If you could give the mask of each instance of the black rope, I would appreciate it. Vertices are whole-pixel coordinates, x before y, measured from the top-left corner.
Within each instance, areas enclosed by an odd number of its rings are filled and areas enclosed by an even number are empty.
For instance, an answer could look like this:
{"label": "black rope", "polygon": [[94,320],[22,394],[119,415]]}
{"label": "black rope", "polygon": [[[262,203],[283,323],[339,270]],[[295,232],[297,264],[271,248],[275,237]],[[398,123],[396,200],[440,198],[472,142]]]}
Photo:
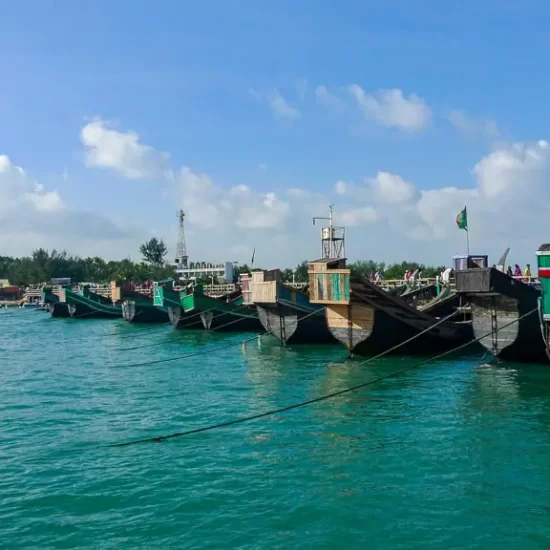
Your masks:
{"label": "black rope", "polygon": [[169,358],[162,359],[140,363],[128,364],[112,365],[108,365],[109,368],[120,368],[145,366],[169,362],[194,357],[205,354],[213,353],[233,347],[241,345],[253,340],[257,339],[259,335],[255,335],[249,339],[235,343],[228,344],[225,346],[221,346],[211,349],[204,350],[186,355]]}
{"label": "black rope", "polygon": [[[535,307],[534,309],[497,329],[438,355],[420,362],[413,365],[363,383],[305,401],[254,415],[243,417],[220,423],[166,435],[123,442],[106,445],[107,448],[122,447],[138,444],[154,442],[160,442],[171,439],[213,430],[263,418],[307,406],[361,389],[399,375],[440,359],[464,349],[474,343],[518,322],[529,315],[538,310]],[[374,357],[369,359],[361,364],[369,363],[395,350],[395,347],[381,353]],[[412,338],[417,338],[435,327],[435,324]],[[447,320],[447,317],[439,322],[439,324]]]}
{"label": "black rope", "polygon": [[[256,334],[252,337],[235,343],[235,342],[228,344],[224,346],[220,346],[181,356],[161,359],[139,363],[115,365],[109,365],[109,368],[116,368],[133,367],[144,366],[168,362],[195,357],[201,355],[208,354],[245,344],[262,336],[273,333],[273,331],[269,331],[262,334]],[[315,311],[301,318],[301,320],[305,319],[317,313],[317,311]]]}
{"label": "black rope", "polygon": [[[185,322],[186,321],[194,317],[202,315],[203,313],[207,313],[213,311],[220,311],[216,308],[210,308],[205,310],[184,318]],[[239,306],[230,312],[222,312],[217,315],[213,316],[213,319],[226,314],[232,313],[241,309],[248,306],[248,304],[244,304]],[[183,329],[187,327],[191,326],[197,323],[197,321],[193,321],[195,322],[185,324],[180,326],[180,325],[176,326],[177,330]],[[202,324],[202,319],[201,322]]]}
{"label": "black rope", "polygon": [[[179,334],[160,341],[137,346],[130,347],[124,348],[119,349],[118,351],[133,351],[135,350],[153,347],[167,343],[169,343],[182,340]],[[211,329],[205,332],[215,332],[215,331],[240,321],[244,318],[240,318],[215,328]],[[224,315],[230,315],[234,312],[225,312],[212,316],[212,320]],[[197,322],[190,323],[178,328],[178,330],[192,325],[196,323]],[[195,315],[201,315],[202,313],[206,313],[212,309],[210,309]],[[244,305],[239,307],[245,307]],[[241,308],[237,308],[235,311]]]}

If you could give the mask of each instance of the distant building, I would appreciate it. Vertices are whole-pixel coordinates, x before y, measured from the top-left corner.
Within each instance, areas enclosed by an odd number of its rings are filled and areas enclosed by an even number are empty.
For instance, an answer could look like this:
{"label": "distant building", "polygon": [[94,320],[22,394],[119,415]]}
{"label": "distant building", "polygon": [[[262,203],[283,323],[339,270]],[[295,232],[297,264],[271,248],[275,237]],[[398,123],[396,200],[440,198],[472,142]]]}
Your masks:
{"label": "distant building", "polygon": [[234,266],[232,262],[228,262],[217,264],[205,262],[176,262],[176,273],[181,280],[193,280],[212,277],[216,278],[219,282],[232,283],[234,279]]}

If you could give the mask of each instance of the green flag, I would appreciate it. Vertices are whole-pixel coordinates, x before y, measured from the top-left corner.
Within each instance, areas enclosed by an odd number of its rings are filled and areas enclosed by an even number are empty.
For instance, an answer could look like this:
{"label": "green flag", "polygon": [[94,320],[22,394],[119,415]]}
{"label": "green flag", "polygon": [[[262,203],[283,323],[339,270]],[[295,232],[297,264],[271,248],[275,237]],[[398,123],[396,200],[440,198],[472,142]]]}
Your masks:
{"label": "green flag", "polygon": [[468,230],[467,211],[466,206],[456,217],[456,223],[459,229],[463,229],[467,231]]}

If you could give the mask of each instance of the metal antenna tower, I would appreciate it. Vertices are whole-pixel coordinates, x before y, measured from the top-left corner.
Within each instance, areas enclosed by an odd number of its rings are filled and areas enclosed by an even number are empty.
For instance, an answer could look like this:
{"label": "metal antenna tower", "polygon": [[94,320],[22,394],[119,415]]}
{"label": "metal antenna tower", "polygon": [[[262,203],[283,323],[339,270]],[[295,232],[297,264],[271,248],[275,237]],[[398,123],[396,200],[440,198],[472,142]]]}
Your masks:
{"label": "metal antenna tower", "polygon": [[185,215],[182,209],[177,212],[177,217],[179,225],[177,246],[176,253],[175,263],[181,268],[188,269],[188,258],[186,250],[186,245],[185,232],[184,221]]}
{"label": "metal antenna tower", "polygon": [[326,220],[329,222],[328,227],[323,227],[321,230],[321,251],[322,259],[337,259],[345,257],[345,227],[338,227],[333,225],[333,205],[329,205],[329,217],[313,217],[313,226],[317,220]]}

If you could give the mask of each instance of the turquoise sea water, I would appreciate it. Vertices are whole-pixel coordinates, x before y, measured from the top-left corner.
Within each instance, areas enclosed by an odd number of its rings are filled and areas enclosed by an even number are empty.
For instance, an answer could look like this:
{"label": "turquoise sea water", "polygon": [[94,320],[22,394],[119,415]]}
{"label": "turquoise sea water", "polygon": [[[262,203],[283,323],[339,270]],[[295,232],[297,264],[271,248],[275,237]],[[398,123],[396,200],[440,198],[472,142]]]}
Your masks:
{"label": "turquoise sea water", "polygon": [[[178,356],[241,341],[250,336],[181,332],[174,335],[167,326],[148,331],[121,321],[50,319],[46,314],[25,310],[0,311],[0,548],[31,548],[213,548],[227,549],[348,548],[550,548],[550,366],[483,365],[475,358],[437,362],[354,393],[266,419],[168,441],[120,448],[104,448],[109,443],[175,432],[287,405],[350,386],[413,364],[416,360],[393,358],[362,366],[359,360],[346,360],[343,347],[282,348],[267,338],[260,348],[255,342],[185,360],[131,367],[125,365]],[[175,337],[162,345],[138,348]]]}

